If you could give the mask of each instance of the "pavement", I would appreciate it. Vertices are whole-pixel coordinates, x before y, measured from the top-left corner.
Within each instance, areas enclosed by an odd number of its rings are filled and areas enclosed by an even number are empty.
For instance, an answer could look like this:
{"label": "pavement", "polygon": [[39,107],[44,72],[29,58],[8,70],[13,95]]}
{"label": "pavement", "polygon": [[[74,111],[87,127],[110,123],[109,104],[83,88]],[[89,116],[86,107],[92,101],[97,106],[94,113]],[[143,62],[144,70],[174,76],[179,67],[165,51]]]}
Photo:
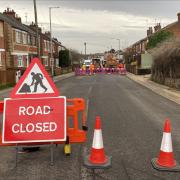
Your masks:
{"label": "pavement", "polygon": [[83,160],[85,155],[89,154],[91,148],[93,136],[95,117],[100,114],[102,125],[102,129],[105,153],[112,156],[112,168],[105,170],[96,170],[96,180],[180,180],[180,173],[164,172],[158,171],[152,168],[151,163],[151,159],[158,156],[161,144],[164,121],[167,117],[171,119],[173,147],[176,160],[180,163],[180,123],[179,119],[180,111],[180,105],[160,96],[149,89],[139,84],[125,76],[115,75],[95,75],[93,76],[74,76],[55,83],[62,96],[69,98],[77,97],[86,99],[87,115],[87,122],[89,129],[87,136],[88,140],[84,145],[76,144],[72,145],[72,153],[70,157],[65,157],[63,153],[63,146],[59,145],[54,150],[55,159],[54,166],[50,166],[50,147],[46,146],[42,146],[40,151],[32,153],[23,154],[19,155],[17,168],[14,167],[15,159],[15,148],[11,147],[0,147],[0,180],[47,180],[51,179],[56,180],[91,180],[93,179],[91,170],[86,169],[83,165]]}
{"label": "pavement", "polygon": [[164,85],[159,84],[154,82],[150,80],[150,75],[135,75],[131,73],[127,73],[127,77],[128,77],[138,83],[148,88],[154,92],[172,101],[178,103],[176,104],[180,104],[180,91],[177,90]]}
{"label": "pavement", "polygon": [[[54,76],[53,80],[56,84],[58,81],[61,81],[69,78],[73,76],[74,76],[74,72],[70,72],[72,73],[63,74],[58,76]],[[3,90],[0,90],[0,100],[2,100],[7,97],[8,97],[10,92],[12,91],[13,87],[9,88]]]}

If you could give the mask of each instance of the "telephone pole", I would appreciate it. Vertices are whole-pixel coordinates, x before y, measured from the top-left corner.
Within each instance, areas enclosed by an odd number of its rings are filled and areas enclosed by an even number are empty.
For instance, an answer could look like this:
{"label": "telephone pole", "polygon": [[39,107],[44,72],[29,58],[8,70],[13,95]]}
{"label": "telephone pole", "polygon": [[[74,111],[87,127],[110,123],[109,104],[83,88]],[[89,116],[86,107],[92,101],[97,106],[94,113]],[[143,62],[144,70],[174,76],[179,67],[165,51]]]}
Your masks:
{"label": "telephone pole", "polygon": [[84,42],[85,50],[85,59],[86,57],[86,42]]}
{"label": "telephone pole", "polygon": [[55,8],[60,8],[58,7],[49,7],[49,14],[50,28],[50,55],[51,69],[52,78],[54,75],[54,63],[53,50],[52,35],[52,29],[51,14],[51,10]]}
{"label": "telephone pole", "polygon": [[40,53],[39,40],[39,36],[38,25],[37,14],[36,1],[37,0],[33,0],[34,4],[34,13],[35,19],[36,33],[36,39],[37,53],[37,57],[40,58]]}

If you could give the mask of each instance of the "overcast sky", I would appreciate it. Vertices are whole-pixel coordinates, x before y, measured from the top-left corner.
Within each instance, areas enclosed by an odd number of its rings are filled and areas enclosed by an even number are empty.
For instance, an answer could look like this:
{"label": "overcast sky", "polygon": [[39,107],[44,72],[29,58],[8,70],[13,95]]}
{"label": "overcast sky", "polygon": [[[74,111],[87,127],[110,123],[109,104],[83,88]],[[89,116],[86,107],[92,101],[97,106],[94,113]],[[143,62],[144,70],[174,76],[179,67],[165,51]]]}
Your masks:
{"label": "overcast sky", "polygon": [[[147,27],[153,26],[160,21],[163,27],[170,23],[177,21],[177,13],[180,12],[180,1],[172,0],[167,1],[159,0],[154,1],[142,0],[138,1],[134,0],[66,0],[37,0],[38,22],[44,31],[49,31],[49,12],[48,8],[54,6],[59,6],[59,9],[52,9],[52,22],[53,36],[57,37],[62,44],[69,48],[78,50],[80,53],[84,53],[84,42],[87,42],[87,53],[103,52],[111,48],[118,49],[118,39],[121,39],[121,49],[146,36]],[[2,12],[8,7],[14,9],[21,18],[23,22],[28,24],[34,20],[33,0],[0,0],[0,12]]]}

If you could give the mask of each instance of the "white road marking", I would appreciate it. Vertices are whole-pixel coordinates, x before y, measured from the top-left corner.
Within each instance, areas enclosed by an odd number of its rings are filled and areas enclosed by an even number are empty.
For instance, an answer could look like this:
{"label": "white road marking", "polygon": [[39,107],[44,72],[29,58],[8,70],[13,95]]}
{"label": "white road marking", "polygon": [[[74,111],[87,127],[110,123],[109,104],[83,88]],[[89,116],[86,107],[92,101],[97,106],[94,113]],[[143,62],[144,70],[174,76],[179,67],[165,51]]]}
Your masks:
{"label": "white road marking", "polygon": [[[81,166],[81,172],[80,176],[81,180],[87,180],[87,177],[89,177],[89,173],[87,168],[82,165]],[[90,86],[88,90],[86,104],[86,117],[88,122],[88,118],[89,106],[89,97],[92,91],[92,88],[94,87]],[[87,148],[85,143],[82,147],[82,157],[83,159],[86,155],[87,157],[87,151],[88,153]]]}

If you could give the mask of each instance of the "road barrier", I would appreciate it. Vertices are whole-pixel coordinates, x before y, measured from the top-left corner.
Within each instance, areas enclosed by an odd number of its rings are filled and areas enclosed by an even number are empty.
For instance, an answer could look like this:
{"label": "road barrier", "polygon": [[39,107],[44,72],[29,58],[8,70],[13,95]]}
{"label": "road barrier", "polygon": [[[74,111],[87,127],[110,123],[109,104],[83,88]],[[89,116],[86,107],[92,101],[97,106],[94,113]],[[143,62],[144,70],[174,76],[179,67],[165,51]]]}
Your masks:
{"label": "road barrier", "polygon": [[[71,118],[73,122],[73,127],[70,128],[68,120],[66,125],[67,129],[67,135],[69,143],[82,143],[86,141],[86,132],[88,128],[87,129],[86,122],[86,111],[85,100],[81,98],[76,98],[72,99],[67,99],[67,104],[70,103],[70,105],[67,105],[67,119],[70,121]],[[39,145],[44,144],[50,144],[50,142],[35,142],[31,143],[19,143],[19,145],[25,145],[30,146],[33,144]],[[2,134],[0,131],[0,146],[16,146],[16,144],[12,143],[2,143]],[[3,113],[4,105],[4,101],[0,101],[0,113]],[[63,144],[66,142],[59,141],[61,142],[57,141],[53,143],[56,144]],[[79,124],[80,122],[79,117],[82,121],[82,128],[79,128]],[[82,117],[78,116],[81,111],[81,113]]]}
{"label": "road barrier", "polygon": [[153,167],[158,170],[165,171],[180,171],[180,165],[175,161],[173,151],[172,145],[171,132],[170,121],[168,120],[165,121],[163,136],[162,140],[161,145],[159,156],[158,158],[153,158],[151,162]]}
{"label": "road barrier", "polygon": [[[3,125],[0,129],[0,146],[16,146],[16,166],[17,164],[18,150],[19,146],[31,148],[41,145],[49,144],[51,151],[51,165],[53,165],[53,144],[64,144],[64,153],[68,156],[71,152],[70,143],[82,143],[86,142],[87,127],[86,124],[86,111],[85,100],[81,98],[68,99],[64,96],[60,96],[60,93],[58,89],[55,85],[53,81],[49,76],[44,67],[41,63],[41,60],[37,58],[34,58],[10,94],[10,98],[6,98],[2,101],[0,101],[0,113],[3,113]],[[72,123],[69,122],[72,120]]]}
{"label": "road barrier", "polygon": [[[37,146],[41,145],[50,144],[48,145],[59,144],[64,144],[64,154],[66,155],[70,155],[71,153],[71,144],[76,143],[82,143],[86,142],[87,137],[86,139],[87,129],[88,129],[86,125],[86,111],[85,100],[81,98],[76,98],[72,99],[67,99],[67,103],[70,103],[70,105],[67,105],[67,123],[66,128],[67,126],[67,133],[66,131],[67,136],[66,141],[46,142],[42,142],[22,143],[17,143],[19,144],[11,143],[3,143],[2,140],[2,133],[0,130],[0,146],[16,146],[16,167],[17,165],[17,160],[18,146],[27,147]],[[0,101],[0,113],[3,113],[4,109],[4,101]],[[70,119],[72,119],[73,123],[73,127],[70,128],[69,123]],[[80,128],[79,129],[80,118],[82,121],[82,127]],[[80,112],[81,112],[82,117],[79,116]],[[53,164],[53,159],[51,162],[52,166]]]}
{"label": "road barrier", "polygon": [[100,74],[115,74],[126,75],[126,69],[124,68],[95,68],[95,70],[93,72],[88,69],[84,70],[81,68],[76,68],[75,71],[75,75],[78,76],[85,75]]}

